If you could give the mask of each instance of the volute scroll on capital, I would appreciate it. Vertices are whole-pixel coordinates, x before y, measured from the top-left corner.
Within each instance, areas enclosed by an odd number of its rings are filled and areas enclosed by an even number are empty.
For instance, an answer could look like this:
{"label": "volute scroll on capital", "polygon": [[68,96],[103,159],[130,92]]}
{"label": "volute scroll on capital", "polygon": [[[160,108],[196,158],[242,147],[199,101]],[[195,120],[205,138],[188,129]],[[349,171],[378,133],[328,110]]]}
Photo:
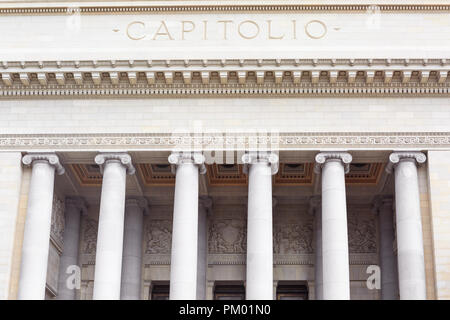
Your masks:
{"label": "volute scroll on capital", "polygon": [[352,156],[350,153],[346,152],[319,152],[315,157],[315,162],[314,171],[316,174],[320,174],[323,167],[325,163],[329,160],[340,160],[344,166],[344,170],[346,174],[348,173],[350,168],[350,164],[352,161]]}
{"label": "volute scroll on capital", "polygon": [[88,206],[87,203],[84,198],[83,198],[79,196],[69,196],[65,198],[65,207],[67,208],[71,206],[75,208],[80,211],[83,216],[86,216],[88,212],[87,210]]}
{"label": "volute scroll on capital", "polygon": [[103,175],[104,164],[105,165],[107,161],[111,160],[115,160],[120,162],[127,170],[127,174],[132,176],[135,172],[135,168],[132,164],[132,160],[130,155],[126,153],[99,153],[95,158],[95,163],[100,166],[100,170]]}
{"label": "volute scroll on capital", "polygon": [[46,161],[52,166],[55,168],[55,172],[59,175],[61,175],[65,173],[65,169],[64,168],[61,164],[57,155],[53,153],[29,153],[22,157],[22,163],[27,166],[31,165],[35,161]]}
{"label": "volute scroll on capital", "polygon": [[270,165],[271,169],[271,174],[274,175],[278,172],[279,166],[279,158],[277,154],[272,152],[263,152],[257,151],[259,152],[253,152],[245,153],[242,157],[242,161],[244,165],[243,172],[247,175],[249,171],[248,169],[249,165],[261,162],[266,162]]}
{"label": "volute scroll on capital", "polygon": [[206,174],[205,157],[202,153],[198,152],[174,152],[169,155],[168,160],[168,161],[171,165],[171,170],[173,174],[176,174],[176,167],[179,165],[188,163],[192,163],[198,166],[199,168],[199,173],[202,174]]}
{"label": "volute scroll on capital", "polygon": [[426,162],[427,158],[425,154],[421,152],[417,152],[411,151],[413,152],[394,152],[390,154],[389,159],[388,165],[386,167],[386,172],[390,174],[391,173],[392,173],[394,168],[403,160],[409,160],[413,161],[417,164],[415,165],[420,165]]}

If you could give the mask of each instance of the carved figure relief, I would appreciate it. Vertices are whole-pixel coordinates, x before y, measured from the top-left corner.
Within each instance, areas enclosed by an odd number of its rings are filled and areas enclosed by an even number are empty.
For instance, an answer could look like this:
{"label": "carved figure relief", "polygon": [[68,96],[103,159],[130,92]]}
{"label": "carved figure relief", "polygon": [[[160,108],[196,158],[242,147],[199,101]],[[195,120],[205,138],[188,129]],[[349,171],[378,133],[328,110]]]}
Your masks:
{"label": "carved figure relief", "polygon": [[147,224],[146,233],[147,240],[146,241],[146,248],[145,253],[152,254],[169,254],[171,250],[172,228],[172,224],[170,220],[152,220]]}
{"label": "carved figure relief", "polygon": [[84,232],[83,253],[86,254],[95,254],[96,252],[96,247],[98,228],[98,223],[97,221],[93,219],[88,218],[84,220]]}
{"label": "carved figure relief", "polygon": [[241,254],[246,253],[246,238],[247,228],[245,220],[221,219],[212,220],[209,227],[208,240],[209,253],[214,254],[222,253],[237,254]]}
{"label": "carved figure relief", "polygon": [[64,203],[54,194],[52,207],[51,228],[51,236],[62,248],[63,244],[63,237],[65,225],[64,210]]}
{"label": "carved figure relief", "polygon": [[312,244],[313,242],[313,229],[312,222],[306,222],[303,224],[274,224],[273,241],[273,249],[275,254],[298,254],[313,253],[313,248]]}
{"label": "carved figure relief", "polygon": [[365,215],[355,211],[350,211],[348,217],[348,231],[349,251],[352,253],[376,253],[377,250],[376,245],[376,237],[375,222],[372,215]]}

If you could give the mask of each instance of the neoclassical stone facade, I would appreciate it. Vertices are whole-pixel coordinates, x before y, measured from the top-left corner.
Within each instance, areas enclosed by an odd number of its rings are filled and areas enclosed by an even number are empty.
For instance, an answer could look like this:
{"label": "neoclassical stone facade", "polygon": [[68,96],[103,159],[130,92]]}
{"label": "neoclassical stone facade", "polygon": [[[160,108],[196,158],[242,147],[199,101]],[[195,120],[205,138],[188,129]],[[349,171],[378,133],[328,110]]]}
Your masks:
{"label": "neoclassical stone facade", "polygon": [[449,54],[450,6],[434,0],[378,1],[355,0],[321,1],[248,0],[237,3],[192,0],[181,3],[172,1],[127,3],[119,1],[49,2],[9,1],[0,5],[0,116],[0,299],[122,300],[146,299],[450,299],[449,229],[450,135],[450,58]]}

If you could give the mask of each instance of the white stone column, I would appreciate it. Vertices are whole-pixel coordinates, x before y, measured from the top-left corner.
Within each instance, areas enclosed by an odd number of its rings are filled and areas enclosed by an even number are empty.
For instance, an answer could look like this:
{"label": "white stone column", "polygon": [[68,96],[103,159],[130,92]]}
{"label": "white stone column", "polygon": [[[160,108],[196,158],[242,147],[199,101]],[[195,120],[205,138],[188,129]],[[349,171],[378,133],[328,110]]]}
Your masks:
{"label": "white stone column", "polygon": [[323,275],[322,252],[322,223],[321,214],[322,216],[321,207],[321,196],[315,196],[310,199],[310,210],[314,217],[314,227],[315,249],[315,258],[314,271],[315,277],[314,281],[315,291],[315,300],[323,300]]}
{"label": "white stone column", "polygon": [[198,229],[198,250],[197,273],[197,300],[206,300],[206,285],[207,269],[208,265],[207,260],[207,217],[208,213],[212,206],[212,201],[210,197],[204,197],[199,198]]}
{"label": "white stone column", "polygon": [[72,267],[80,268],[78,260],[79,252],[80,231],[81,215],[87,213],[86,202],[80,197],[67,197],[65,200],[65,227],[63,237],[63,241],[64,245],[62,254],[60,259],[57,298],[59,300],[76,300],[76,293],[75,282],[71,280],[77,271]]}
{"label": "white stone column", "polygon": [[421,164],[426,161],[426,157],[423,153],[417,152],[393,152],[389,158],[390,162],[386,168],[389,173],[394,169],[395,183],[395,196],[396,220],[398,267],[400,300],[419,300],[426,299],[426,286],[423,241],[419,189],[417,168],[417,164]]}
{"label": "white stone column", "polygon": [[374,212],[378,215],[379,235],[379,255],[381,274],[381,300],[398,300],[398,286],[397,265],[396,258],[394,254],[393,243],[394,243],[393,208],[393,200],[391,196],[377,196],[374,202]]}
{"label": "white stone column", "polygon": [[197,272],[198,212],[199,174],[204,174],[206,170],[204,163],[205,158],[201,153],[173,153],[168,157],[169,162],[172,166],[172,172],[176,174],[174,205],[170,276],[170,300],[196,300],[197,278]]}
{"label": "white stone column", "polygon": [[45,299],[45,293],[50,235],[55,171],[59,175],[64,174],[64,169],[61,165],[58,158],[55,154],[34,154],[30,153],[21,158],[24,165],[32,165],[32,171],[29,189],[27,211],[22,248],[22,255],[18,294],[18,300],[41,300]]}
{"label": "white stone column", "polygon": [[127,198],[125,206],[125,221],[124,232],[123,255],[122,267],[121,288],[121,300],[141,300],[141,286],[142,264],[142,252],[144,215],[148,210],[148,203],[146,199],[142,197],[137,198]]}
{"label": "white stone column", "polygon": [[135,170],[131,162],[131,157],[125,153],[105,153],[95,156],[95,163],[99,165],[103,176],[100,207],[98,230],[94,281],[93,300],[120,300],[120,295],[123,241],[124,227],[124,216],[126,181],[126,174],[134,174]]}
{"label": "white stone column", "polygon": [[349,164],[352,160],[352,156],[348,153],[342,152],[323,152],[316,155],[315,173],[321,173],[322,189],[322,245],[323,277],[323,300],[350,300],[349,262],[347,224],[346,192],[345,187],[345,175],[349,169]]}
{"label": "white stone column", "polygon": [[247,247],[246,278],[246,300],[273,300],[273,259],[272,194],[272,175],[276,174],[278,170],[278,156],[273,153],[258,152],[260,153],[248,153],[243,155],[242,160],[244,164],[244,173],[248,174],[249,178],[248,199]]}

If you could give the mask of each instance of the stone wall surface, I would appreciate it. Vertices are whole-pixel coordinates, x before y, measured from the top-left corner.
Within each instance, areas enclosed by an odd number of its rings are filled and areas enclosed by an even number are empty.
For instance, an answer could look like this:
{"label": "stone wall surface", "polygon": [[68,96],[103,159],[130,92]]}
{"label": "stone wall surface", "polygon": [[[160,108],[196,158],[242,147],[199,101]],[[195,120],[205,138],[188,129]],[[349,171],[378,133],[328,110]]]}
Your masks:
{"label": "stone wall surface", "polygon": [[13,265],[14,238],[16,229],[16,225],[19,209],[21,184],[22,180],[22,169],[21,160],[22,156],[20,152],[4,152],[0,154],[0,300],[7,299]]}
{"label": "stone wall surface", "polygon": [[101,99],[67,100],[58,99],[46,100],[0,100],[0,134],[99,133],[148,133],[205,132],[244,132],[258,130],[285,132],[448,132],[450,124],[449,98],[347,98],[223,98],[181,99],[176,98],[158,99]]}
{"label": "stone wall surface", "polygon": [[450,168],[449,161],[450,151],[430,151],[428,154],[428,165],[430,197],[431,221],[434,263],[435,263],[435,277],[436,299],[450,299],[450,206]]}

